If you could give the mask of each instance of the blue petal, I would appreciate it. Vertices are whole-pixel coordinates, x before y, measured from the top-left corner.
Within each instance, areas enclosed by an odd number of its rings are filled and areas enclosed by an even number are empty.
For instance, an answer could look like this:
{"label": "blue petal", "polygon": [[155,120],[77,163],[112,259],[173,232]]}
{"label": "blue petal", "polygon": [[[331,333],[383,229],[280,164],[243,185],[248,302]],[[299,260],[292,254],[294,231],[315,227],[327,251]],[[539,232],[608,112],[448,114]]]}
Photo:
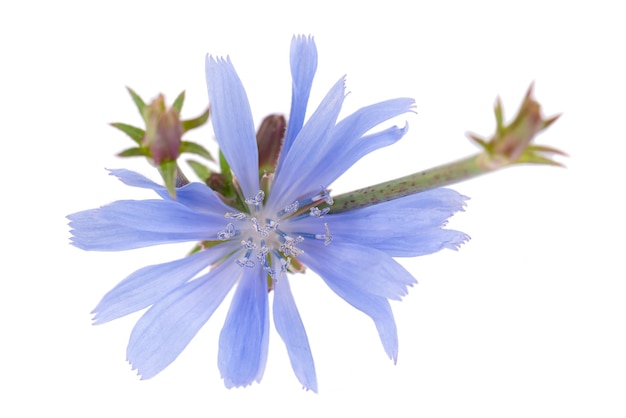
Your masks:
{"label": "blue petal", "polygon": [[[323,128],[330,132],[322,132],[311,130],[316,136],[302,135],[308,126],[319,123],[311,118],[296,139],[284,165],[283,170],[277,173],[273,193],[287,195],[291,201],[305,196],[307,197],[319,191],[319,185],[328,186],[357,161],[369,152],[396,142],[406,133],[407,128],[392,127],[375,134],[365,135],[370,130],[386,120],[410,111],[414,105],[414,100],[406,98],[398,98],[364,107],[340,122],[335,126],[324,125]],[[275,188],[284,182],[290,182],[291,187]],[[279,202],[278,207],[285,206],[292,202],[284,200]],[[318,109],[329,106],[323,102]]]}
{"label": "blue petal", "polygon": [[127,359],[144,379],[149,379],[157,374],[174,361],[222,302],[224,298],[241,275],[241,269],[230,259],[220,265],[208,274],[186,283],[178,287],[156,303],[141,317],[132,331],[127,351]]}
{"label": "blue petal", "polygon": [[223,214],[203,214],[195,212],[181,204],[170,200],[146,200],[142,201],[118,201],[100,208],[80,212],[67,216],[70,221],[73,245],[86,250],[119,250],[137,248],[150,245],[199,240],[216,239],[217,233],[225,227]]}
{"label": "blue petal", "polygon": [[[315,187],[321,184],[327,187],[356,162],[371,152],[394,143],[404,136],[408,129],[407,125],[401,128],[395,126],[374,134],[364,135],[369,131],[385,121],[410,111],[414,105],[414,99],[398,98],[371,105],[360,109],[356,112],[339,122],[333,130],[330,139],[320,148],[317,161],[313,164],[314,170],[306,171],[301,174],[303,184]],[[308,189],[306,193],[311,193],[318,189]]]}
{"label": "blue petal", "polygon": [[294,140],[300,131],[303,125],[308,101],[313,80],[317,67],[317,50],[314,41],[312,37],[294,36],[291,45],[290,57],[292,80],[292,90],[291,109],[284,141],[282,151],[285,156],[289,150]]}
{"label": "blue petal", "polygon": [[[441,188],[419,193],[364,208],[336,214],[329,213],[326,218],[333,236],[333,244],[344,242],[354,243],[382,250],[392,256],[415,256],[433,253],[444,248],[456,249],[470,237],[459,231],[442,229],[448,218],[458,211],[463,210],[467,198],[453,190]],[[319,220],[312,217],[305,217],[291,223],[290,227],[295,231],[316,231],[319,227]]]}
{"label": "blue petal", "polygon": [[355,288],[371,294],[385,298],[399,300],[408,293],[408,288],[417,282],[410,273],[389,255],[381,251],[365,246],[356,244],[332,242],[329,246],[325,246],[321,241],[311,240],[306,240],[298,245],[305,252],[298,257],[306,265],[323,277],[332,279],[336,283],[340,283],[347,288]]}
{"label": "blue petal", "polygon": [[[176,201],[200,213],[219,213],[223,214],[234,210],[227,205],[224,204],[214,191],[202,183],[195,182],[176,189]],[[158,184],[135,172],[124,169],[111,169],[109,174],[117,177],[121,181],[129,186],[149,189],[153,190],[162,198],[166,200],[172,200],[167,189],[163,186]]]}
{"label": "blue petal", "polygon": [[99,219],[124,226],[131,227],[139,231],[167,232],[180,233],[197,233],[203,239],[211,239],[216,237],[217,232],[224,228],[225,224],[224,213],[198,213],[175,201],[159,200],[120,200],[100,208],[98,212]]}
{"label": "blue petal", "polygon": [[136,271],[122,281],[104,296],[92,313],[95,313],[94,324],[101,324],[145,308],[155,303],[171,291],[175,289],[215,262],[234,250],[233,246],[226,243],[172,262],[149,266]]}
{"label": "blue petal", "polygon": [[243,86],[229,58],[224,59],[207,56],[206,63],[206,74],[209,98],[211,107],[211,119],[218,143],[221,150],[238,180],[245,197],[255,196],[259,189],[258,151],[253,120],[247,96]]}
{"label": "blue petal", "polygon": [[[352,286],[349,282],[335,275],[325,275],[316,270],[312,265],[305,261],[308,266],[319,275],[332,290],[352,306],[368,315],[374,322],[387,355],[396,363],[398,352],[398,342],[397,329],[391,308],[387,299],[364,291],[357,287]],[[299,256],[304,261],[306,257],[309,262],[309,257]]]}
{"label": "blue petal", "polygon": [[[345,82],[343,76],[331,89],[315,112],[303,127],[295,139],[288,153],[283,155],[284,161],[276,175],[272,191],[268,199],[268,206],[283,207],[293,202],[301,193],[303,186],[311,187],[308,183],[308,177],[301,177],[313,171],[320,157],[320,150],[325,148],[324,144],[329,138],[329,134],[334,126],[344,100]],[[319,190],[319,182],[314,184]]]}
{"label": "blue petal", "polygon": [[286,345],[291,364],[295,374],[302,385],[307,389],[317,392],[317,383],[314,363],[306,332],[291,292],[287,275],[284,274],[275,281],[274,288],[273,316],[276,329]]}
{"label": "blue petal", "polygon": [[119,251],[145,247],[155,245],[202,240],[214,237],[210,237],[194,232],[169,232],[141,231],[129,226],[120,225],[114,221],[104,220],[98,216],[100,209],[94,209],[69,215],[72,237],[70,238],[72,245],[87,251]]}
{"label": "blue petal", "polygon": [[239,283],[231,304],[219,341],[218,366],[227,388],[250,385],[255,379],[259,383],[263,374],[267,358],[269,332],[268,297],[267,276],[261,268],[244,268],[244,273]]}
{"label": "blue petal", "polygon": [[469,239],[469,236],[460,231],[436,228],[422,230],[419,234],[407,235],[371,244],[373,247],[385,252],[395,257],[412,257],[425,255],[434,253],[444,249],[458,250],[459,247]]}

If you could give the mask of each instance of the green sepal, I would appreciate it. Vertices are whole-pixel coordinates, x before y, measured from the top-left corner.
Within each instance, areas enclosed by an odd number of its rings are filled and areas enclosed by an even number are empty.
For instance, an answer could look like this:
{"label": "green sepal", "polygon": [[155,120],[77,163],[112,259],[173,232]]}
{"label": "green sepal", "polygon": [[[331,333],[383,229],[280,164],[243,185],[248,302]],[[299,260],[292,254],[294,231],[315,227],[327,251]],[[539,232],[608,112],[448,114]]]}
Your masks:
{"label": "green sepal", "polygon": [[233,190],[232,188],[232,184],[233,180],[232,177],[232,173],[229,165],[228,162],[223,154],[220,149],[219,154],[219,163],[221,174],[225,182],[228,186],[229,190]]}
{"label": "green sepal", "polygon": [[204,182],[205,181],[210,177],[211,173],[210,169],[208,167],[201,163],[194,160],[186,160],[187,163],[192,169],[199,179],[200,179]]}
{"label": "green sepal", "polygon": [[133,157],[137,156],[150,157],[149,151],[145,148],[138,147],[134,147],[124,150],[117,154],[118,157]]}
{"label": "green sepal", "polygon": [[209,118],[210,113],[210,109],[208,107],[206,111],[196,118],[187,120],[183,120],[182,122],[183,133],[201,126],[207,122]]}
{"label": "green sepal", "polygon": [[170,195],[174,199],[176,199],[176,183],[177,169],[177,165],[176,161],[163,161],[159,166],[159,170],[164,181],[166,187]]}
{"label": "green sepal", "polygon": [[503,109],[502,105],[501,100],[499,97],[496,99],[496,103],[494,107],[494,112],[496,120],[496,130],[497,134],[501,136],[505,134],[504,117]]}
{"label": "green sepal", "polygon": [[184,102],[185,96],[185,91],[182,91],[175,100],[173,104],[172,103],[172,108],[176,110],[179,114],[181,113]]}
{"label": "green sepal", "polygon": [[520,164],[527,163],[565,167],[564,164],[549,158],[553,154],[564,156],[568,155],[564,152],[559,150],[551,147],[538,145],[532,145],[525,150],[520,157],[515,163]]}
{"label": "green sepal", "polygon": [[141,116],[145,119],[144,114],[146,106],[146,105],[142,98],[133,90],[129,87],[126,87],[133,100],[137,107]]}
{"label": "green sepal", "polygon": [[143,129],[130,125],[122,123],[110,123],[110,126],[114,127],[120,130],[126,134],[134,141],[139,145],[141,145],[145,132]]}
{"label": "green sepal", "polygon": [[187,141],[182,141],[180,150],[181,154],[185,152],[199,155],[213,162],[215,162],[214,158],[211,155],[204,147],[196,143]]}
{"label": "green sepal", "polygon": [[206,241],[202,241],[198,243],[191,249],[187,255],[188,256],[203,250],[213,247],[222,243],[224,241],[208,240]]}

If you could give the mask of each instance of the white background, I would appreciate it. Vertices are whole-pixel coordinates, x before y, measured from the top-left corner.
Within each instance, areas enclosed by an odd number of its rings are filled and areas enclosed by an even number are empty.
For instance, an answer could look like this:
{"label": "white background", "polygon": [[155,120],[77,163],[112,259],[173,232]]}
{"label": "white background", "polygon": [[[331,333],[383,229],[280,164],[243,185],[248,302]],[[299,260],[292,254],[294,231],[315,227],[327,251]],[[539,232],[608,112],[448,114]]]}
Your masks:
{"label": "white background", "polygon": [[[626,416],[624,220],[622,199],[626,109],[625,16],[612,2],[482,2],[360,1],[279,2],[273,1],[36,2],[0,6],[0,96],[2,136],[2,254],[0,289],[1,416],[129,417],[133,416],[236,417],[262,414],[277,417],[358,416],[483,417]],[[172,366],[150,381],[140,381],[125,361],[126,342],[138,314],[101,326],[91,326],[90,312],[105,292],[136,268],[181,257],[189,246],[159,247],[120,253],[87,253],[70,246],[65,215],[120,199],[145,197],[108,176],[104,168],[130,167],[156,179],[156,174],[143,160],[118,160],[113,154],[133,144],[107,122],[141,123],[123,86],[129,85],[148,100],[163,91],[170,101],[183,89],[188,92],[183,117],[197,116],[207,104],[204,70],[205,54],[230,55],[248,92],[256,123],[271,112],[288,113],[290,101],[289,47],[292,34],[314,34],[320,60],[310,102],[315,105],[340,76],[347,73],[346,113],[379,100],[402,96],[415,97],[418,115],[406,115],[411,130],[400,143],[364,159],[333,187],[342,192],[460,158],[476,150],[464,137],[466,130],[489,136],[493,131],[492,103],[500,94],[508,117],[513,115],[531,81],[546,115],[564,114],[537,142],[567,150],[566,169],[520,166],[454,186],[470,198],[466,211],[455,216],[449,225],[473,236],[459,251],[402,261],[420,282],[403,302],[393,304],[400,335],[400,352],[397,366],[387,359],[370,320],[340,300],[311,273],[291,282],[316,360],[320,394],[303,391],[291,371],[284,346],[272,328],[269,359],[263,382],[244,389],[225,390],[217,369],[217,340],[228,304],[224,304]],[[188,138],[211,145],[211,131],[207,128],[191,133]]]}

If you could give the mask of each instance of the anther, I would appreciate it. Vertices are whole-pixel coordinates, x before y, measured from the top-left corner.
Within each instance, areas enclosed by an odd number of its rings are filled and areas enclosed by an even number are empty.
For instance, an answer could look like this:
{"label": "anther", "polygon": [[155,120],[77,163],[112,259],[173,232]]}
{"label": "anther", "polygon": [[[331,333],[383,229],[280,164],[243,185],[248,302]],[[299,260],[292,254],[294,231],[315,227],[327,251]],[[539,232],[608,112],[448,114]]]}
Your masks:
{"label": "anther", "polygon": [[244,267],[253,268],[255,264],[250,258],[251,254],[253,250],[256,246],[251,238],[246,241],[242,240],[242,246],[247,250],[244,256],[237,259],[236,262],[240,267]]}
{"label": "anther", "polygon": [[303,236],[299,236],[294,239],[294,238],[288,236],[284,236],[284,242],[280,245],[279,250],[287,256],[291,256],[296,257],[305,252],[302,250],[297,248],[296,245],[304,240]]}
{"label": "anther", "polygon": [[260,189],[254,197],[245,199],[245,203],[252,205],[258,208],[263,202],[265,195],[265,193],[261,190]]}
{"label": "anther", "polygon": [[330,194],[330,190],[326,189],[324,186],[320,186],[322,191],[316,195],[310,198],[300,201],[300,207],[304,207],[309,205],[313,203],[314,204],[318,202],[323,201],[329,205],[332,205],[334,202]]}
{"label": "anther", "polygon": [[252,250],[257,248],[257,246],[253,241],[252,239],[248,239],[246,242],[246,240],[242,240],[241,243],[244,248],[248,250]]}
{"label": "anther", "polygon": [[324,223],[325,230],[325,234],[316,234],[304,232],[299,232],[299,238],[306,237],[304,238],[309,238],[313,239],[322,240],[324,241],[324,245],[327,246],[332,242],[333,237],[328,226],[328,223]]}
{"label": "anther", "polygon": [[311,216],[315,216],[321,218],[325,215],[330,211],[330,208],[328,207],[324,208],[321,210],[317,207],[312,207],[310,210],[310,214]]}
{"label": "anther", "polygon": [[333,238],[333,237],[328,226],[328,223],[324,223],[325,230],[324,245],[327,246],[330,244]]}
{"label": "anther", "polygon": [[235,236],[236,235],[236,231],[233,224],[232,223],[228,223],[225,230],[218,232],[217,237],[220,240],[225,241]]}
{"label": "anther", "polygon": [[245,213],[239,212],[228,212],[223,216],[228,219],[241,220],[245,219],[247,215]]}
{"label": "anther", "polygon": [[255,266],[255,263],[251,260],[250,259],[245,257],[241,257],[235,261],[237,265],[238,265],[243,268],[243,267],[252,268]]}
{"label": "anther", "polygon": [[266,237],[270,234],[269,233],[266,228],[261,227],[261,226],[256,218],[251,218],[251,222],[256,232],[265,237]]}
{"label": "anther", "polygon": [[265,263],[266,257],[266,256],[269,252],[269,248],[266,246],[264,241],[261,242],[261,247],[257,253],[257,258],[260,262]]}
{"label": "anther", "polygon": [[297,200],[292,203],[285,207],[285,208],[278,212],[276,216],[279,218],[287,214],[290,214],[295,212],[299,209],[300,205],[299,200],[298,202]]}

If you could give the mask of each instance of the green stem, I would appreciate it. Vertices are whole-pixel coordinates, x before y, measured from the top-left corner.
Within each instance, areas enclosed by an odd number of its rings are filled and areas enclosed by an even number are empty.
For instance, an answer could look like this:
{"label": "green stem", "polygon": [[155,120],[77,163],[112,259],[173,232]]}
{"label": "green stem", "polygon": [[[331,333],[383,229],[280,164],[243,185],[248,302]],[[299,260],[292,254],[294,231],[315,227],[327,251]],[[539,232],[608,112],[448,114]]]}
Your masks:
{"label": "green stem", "polygon": [[463,181],[495,170],[502,167],[491,166],[485,163],[485,154],[480,153],[470,157],[419,172],[403,177],[350,192],[333,197],[334,203],[331,208],[331,213],[338,213],[369,206],[407,196],[413,194]]}

